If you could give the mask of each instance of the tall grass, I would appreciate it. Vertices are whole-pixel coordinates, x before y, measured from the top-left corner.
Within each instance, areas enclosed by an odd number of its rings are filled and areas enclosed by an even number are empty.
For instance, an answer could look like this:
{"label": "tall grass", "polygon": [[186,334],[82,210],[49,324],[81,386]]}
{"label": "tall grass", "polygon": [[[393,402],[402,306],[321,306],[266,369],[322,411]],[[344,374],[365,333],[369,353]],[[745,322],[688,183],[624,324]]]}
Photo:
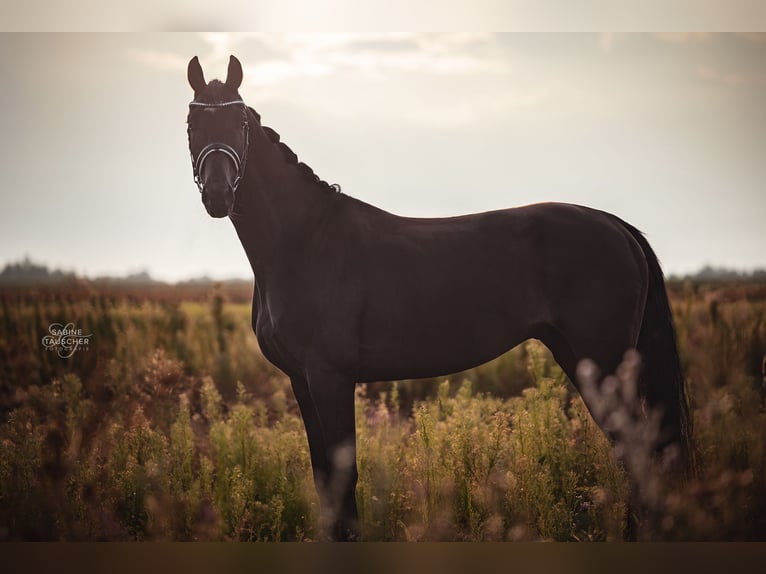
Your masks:
{"label": "tall grass", "polygon": [[[249,305],[231,302],[221,289],[194,300],[97,292],[59,293],[27,300],[21,292],[3,292],[0,322],[0,540],[321,540],[305,432],[287,379],[261,356],[249,325]],[[532,340],[494,362],[447,379],[359,386],[356,399],[359,479],[357,495],[364,540],[620,540],[624,534],[632,499],[625,467],[633,471],[643,513],[637,536],[649,540],[749,540],[766,538],[766,474],[764,389],[760,369],[766,348],[765,299],[755,291],[685,287],[671,292],[693,415],[699,477],[685,484],[666,480],[650,458],[651,434],[646,417],[619,393],[598,399],[624,410],[627,423],[637,430],[613,450],[577,393],[541,344]],[[72,321],[94,335],[89,349],[65,361],[42,349],[40,339],[51,322]],[[625,368],[618,389],[630,388],[631,368]]]}

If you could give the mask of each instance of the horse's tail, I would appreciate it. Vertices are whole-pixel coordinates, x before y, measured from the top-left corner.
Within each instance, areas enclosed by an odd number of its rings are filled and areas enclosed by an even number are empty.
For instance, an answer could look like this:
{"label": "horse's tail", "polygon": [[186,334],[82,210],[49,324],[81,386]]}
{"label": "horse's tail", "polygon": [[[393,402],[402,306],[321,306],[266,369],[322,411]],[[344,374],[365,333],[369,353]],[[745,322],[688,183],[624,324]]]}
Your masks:
{"label": "horse's tail", "polygon": [[663,274],[658,258],[642,233],[627,223],[621,222],[641,247],[648,266],[649,278],[647,298],[637,346],[642,359],[642,367],[639,383],[640,392],[650,409],[659,409],[661,413],[660,434],[657,445],[657,452],[662,453],[670,444],[676,444],[680,450],[680,462],[684,473],[688,476],[694,473],[694,456],[692,442],[692,425],[677,346],[674,324],[665,286]]}

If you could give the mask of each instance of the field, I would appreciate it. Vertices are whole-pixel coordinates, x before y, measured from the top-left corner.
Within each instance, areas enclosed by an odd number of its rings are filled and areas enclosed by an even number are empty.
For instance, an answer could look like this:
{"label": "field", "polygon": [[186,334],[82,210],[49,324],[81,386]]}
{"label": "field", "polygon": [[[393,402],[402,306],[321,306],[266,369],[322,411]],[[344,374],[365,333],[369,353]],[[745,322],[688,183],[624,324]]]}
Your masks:
{"label": "field", "polygon": [[[317,499],[313,488],[306,437],[288,379],[262,357],[250,326],[250,285],[119,287],[82,282],[60,287],[3,288],[0,297],[0,540],[319,540]],[[624,465],[634,467],[649,514],[641,522],[637,537],[647,540],[766,540],[766,390],[762,372],[766,348],[766,286],[755,284],[678,284],[669,287],[694,424],[697,477],[684,485],[665,481],[648,460],[646,436],[619,446],[623,455],[620,463],[579,397],[540,342],[529,341],[489,364],[448,378],[357,386],[357,416],[359,480],[357,495],[364,540],[622,540],[630,491]],[[93,337],[68,359],[43,348],[42,340],[54,323],[71,323]],[[627,420],[637,412],[628,404]]]}

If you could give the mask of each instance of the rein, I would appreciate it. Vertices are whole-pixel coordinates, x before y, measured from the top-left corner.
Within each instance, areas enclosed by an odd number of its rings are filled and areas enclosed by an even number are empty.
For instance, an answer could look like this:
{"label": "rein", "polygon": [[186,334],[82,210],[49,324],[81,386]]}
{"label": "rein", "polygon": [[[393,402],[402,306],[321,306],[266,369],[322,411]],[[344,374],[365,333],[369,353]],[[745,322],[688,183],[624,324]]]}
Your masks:
{"label": "rein", "polygon": [[[203,185],[200,174],[205,160],[210,157],[214,152],[222,153],[232,161],[236,169],[237,175],[232,185],[233,191],[236,191],[239,183],[244,175],[249,146],[249,123],[246,119],[244,124],[245,134],[245,144],[242,158],[232,146],[221,142],[215,142],[207,145],[201,149],[196,158],[192,155],[192,163],[194,179],[201,194],[203,190]],[[240,104],[245,105],[244,101],[240,100],[233,100],[228,102],[216,103],[190,102],[189,107],[194,106],[208,108],[221,108],[233,105]]]}

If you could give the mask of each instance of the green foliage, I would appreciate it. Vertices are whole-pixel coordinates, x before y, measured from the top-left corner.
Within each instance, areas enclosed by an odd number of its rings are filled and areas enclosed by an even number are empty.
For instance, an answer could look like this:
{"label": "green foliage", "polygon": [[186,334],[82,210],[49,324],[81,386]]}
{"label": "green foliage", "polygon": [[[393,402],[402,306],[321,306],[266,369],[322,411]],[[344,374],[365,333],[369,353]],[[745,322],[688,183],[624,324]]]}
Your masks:
{"label": "green foliage", "polygon": [[[107,292],[58,292],[29,298],[20,292],[0,292],[0,540],[319,540],[318,509],[304,428],[287,379],[263,358],[251,331],[249,305],[234,302],[221,288],[188,301],[172,294],[150,296]],[[449,379],[359,386],[356,401],[359,482],[357,496],[364,540],[622,540],[629,497],[627,474],[583,402],[542,345],[532,340],[493,362]],[[766,348],[764,298],[727,289],[708,290],[691,287],[679,293],[671,292],[694,421],[700,476],[687,484],[664,483],[652,466],[638,473],[651,510],[639,533],[642,539],[761,540],[766,536],[766,414],[761,366]],[[39,342],[52,321],[72,321],[94,335],[90,348],[65,361],[41,349]],[[646,460],[646,441],[620,445],[626,465]]]}

